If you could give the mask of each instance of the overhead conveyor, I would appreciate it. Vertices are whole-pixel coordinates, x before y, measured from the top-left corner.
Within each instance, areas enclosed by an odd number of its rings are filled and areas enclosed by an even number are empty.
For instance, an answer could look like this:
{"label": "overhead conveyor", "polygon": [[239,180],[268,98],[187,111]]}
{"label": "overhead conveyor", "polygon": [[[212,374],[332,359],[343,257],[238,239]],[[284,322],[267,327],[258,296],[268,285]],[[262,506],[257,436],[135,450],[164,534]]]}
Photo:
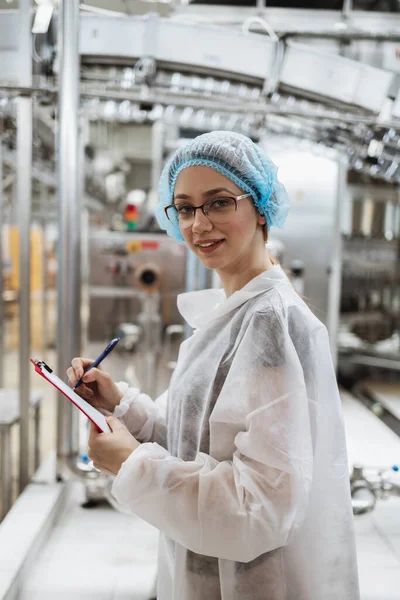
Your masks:
{"label": "overhead conveyor", "polygon": [[[173,77],[168,84],[172,93],[195,93],[204,98],[222,95],[240,102],[253,101],[274,91],[289,89],[299,97],[311,96],[329,105],[336,103],[378,114],[382,109],[394,77],[393,73],[310,46],[291,41],[280,51],[281,40],[277,37],[243,32],[234,29],[211,27],[196,24],[178,23],[152,15],[147,18],[109,19],[103,17],[81,16],[80,52],[83,63],[123,64],[124,60],[154,60],[160,71],[166,70],[172,73],[207,74],[207,80],[183,81],[175,87]],[[136,86],[146,74],[132,70],[131,79],[125,70],[120,87],[127,92]],[[247,89],[247,93],[235,94],[234,78],[244,83],[251,82],[264,92],[257,97],[254,91]],[[147,83],[157,88],[156,68]],[[108,83],[112,85],[113,77],[111,73]],[[216,77],[213,86],[211,77]],[[225,91],[223,84],[218,79],[225,81]]]}
{"label": "overhead conveyor", "polygon": [[[269,28],[262,34],[262,19],[257,33],[248,32],[249,24],[243,31],[238,27],[218,27],[163,18],[153,14],[143,17],[114,17],[80,13],[81,100],[84,113],[91,119],[137,123],[152,122],[162,119],[184,127],[189,125],[199,130],[212,129],[235,129],[256,138],[268,131],[301,137],[326,146],[336,148],[345,154],[352,168],[389,181],[399,181],[400,173],[396,159],[400,143],[400,89],[394,72],[340,55],[336,50],[296,41],[301,38],[301,29],[288,28],[277,35]],[[371,140],[383,144],[382,161],[378,166],[370,162]],[[51,86],[38,84],[31,89],[36,95],[57,93],[57,77]],[[30,92],[5,83],[6,76],[1,89],[9,95]],[[346,27],[347,41],[360,38],[360,28]],[[8,58],[12,44],[9,32],[2,47]],[[394,30],[386,34],[385,43],[389,44],[396,39]],[[12,30],[15,14],[7,17]]]}

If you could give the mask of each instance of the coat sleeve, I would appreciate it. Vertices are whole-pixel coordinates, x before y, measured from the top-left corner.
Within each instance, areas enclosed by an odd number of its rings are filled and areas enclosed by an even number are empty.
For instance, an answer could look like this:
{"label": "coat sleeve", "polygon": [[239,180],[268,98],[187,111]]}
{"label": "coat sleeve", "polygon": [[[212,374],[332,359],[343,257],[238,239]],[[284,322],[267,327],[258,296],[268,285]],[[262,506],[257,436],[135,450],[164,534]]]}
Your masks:
{"label": "coat sleeve", "polygon": [[141,443],[150,442],[157,442],[161,447],[166,447],[166,410],[168,393],[168,389],[154,401],[147,394],[141,393],[138,388],[131,387],[125,382],[118,382],[117,386],[123,394],[123,396],[119,404],[115,409],[113,415],[121,420],[135,438]]}
{"label": "coat sleeve", "polygon": [[262,554],[287,544],[290,536],[304,519],[312,477],[313,462],[309,412],[309,405],[303,371],[284,317],[271,309],[253,315],[236,349],[229,371],[210,420],[210,434],[213,435],[213,423],[218,425],[216,432],[237,428],[231,458],[220,461],[204,453],[198,453],[194,461],[185,461],[174,457],[157,444],[147,443],[135,450],[122,466],[113,484],[112,492],[118,502],[129,507],[135,513],[193,552],[240,562],[249,562]]}

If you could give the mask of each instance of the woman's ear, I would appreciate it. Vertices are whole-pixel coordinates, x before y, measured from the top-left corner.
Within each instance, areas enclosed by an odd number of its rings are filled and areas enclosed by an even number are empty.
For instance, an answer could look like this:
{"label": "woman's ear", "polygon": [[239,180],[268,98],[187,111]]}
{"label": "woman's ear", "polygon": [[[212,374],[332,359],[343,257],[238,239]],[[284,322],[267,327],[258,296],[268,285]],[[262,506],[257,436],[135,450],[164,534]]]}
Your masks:
{"label": "woman's ear", "polygon": [[257,215],[257,220],[258,224],[265,225],[266,225],[266,218],[262,215]]}

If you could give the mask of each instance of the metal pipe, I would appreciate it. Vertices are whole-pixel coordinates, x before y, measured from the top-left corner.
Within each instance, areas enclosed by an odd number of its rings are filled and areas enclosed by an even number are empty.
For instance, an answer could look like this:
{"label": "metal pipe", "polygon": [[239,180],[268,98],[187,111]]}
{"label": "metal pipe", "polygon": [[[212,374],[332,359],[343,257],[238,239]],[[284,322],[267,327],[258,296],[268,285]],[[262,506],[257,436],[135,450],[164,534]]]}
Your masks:
{"label": "metal pipe", "polygon": [[34,448],[34,472],[36,472],[40,465],[40,461],[41,455],[40,451],[41,433],[41,404],[39,400],[34,409],[34,439],[35,443]]}
{"label": "metal pipe", "polygon": [[[196,285],[197,263],[198,259],[194,253],[190,251],[187,251],[186,256],[186,263],[185,286],[185,292],[191,292],[196,290]],[[190,325],[185,321],[184,326],[184,339],[188,338],[192,333],[192,329]]]}
{"label": "metal pipe", "polygon": [[4,268],[3,245],[4,212],[3,189],[3,165],[2,144],[0,139],[0,388],[4,388],[4,364],[5,346],[4,323],[5,316],[4,309]]}
{"label": "metal pipe", "polygon": [[358,365],[362,365],[374,367],[387,369],[396,371],[400,371],[400,360],[391,357],[373,356],[359,354],[355,352],[350,354],[346,352],[342,356],[346,356],[346,360]]}
{"label": "metal pipe", "polygon": [[[16,183],[17,197],[17,218],[19,238],[19,375],[20,428],[19,443],[19,491],[23,491],[30,479],[30,371],[29,367],[30,349],[30,272],[31,247],[30,241],[31,202],[32,192],[32,145],[33,111],[32,98],[22,97],[18,99],[17,112],[17,179]],[[31,0],[20,0],[20,37],[19,41],[20,63],[20,80],[23,85],[30,86],[32,81],[31,50]]]}
{"label": "metal pipe", "polygon": [[327,327],[329,335],[331,351],[334,366],[336,370],[338,358],[338,336],[340,316],[340,306],[342,271],[342,226],[341,228],[344,202],[347,184],[347,162],[340,156],[338,162],[337,187],[336,200],[334,216],[333,243],[333,249],[330,261],[330,272],[328,288]]}
{"label": "metal pipe", "polygon": [[266,7],[266,0],[256,0],[256,6],[258,11],[262,14]]}
{"label": "metal pipe", "polygon": [[7,92],[15,92],[19,96],[25,96],[30,97],[31,95],[47,93],[45,94],[57,94],[57,88],[48,88],[29,85],[21,85],[23,84],[16,85],[12,84],[12,85],[2,83],[0,86],[0,90]]}
{"label": "metal pipe", "polygon": [[0,427],[0,455],[1,477],[1,481],[2,483],[0,492],[1,494],[1,504],[0,521],[7,514],[12,504],[12,487],[11,483],[12,479],[12,468],[11,445],[11,434],[9,426]]}
{"label": "metal pipe", "polygon": [[46,216],[48,208],[48,188],[43,184],[40,185],[40,220],[43,239],[42,256],[42,352],[43,360],[46,361],[48,344],[48,266],[46,241],[47,231]]}
{"label": "metal pipe", "polygon": [[[337,31],[329,30],[322,31],[306,30],[281,32],[276,32],[280,40],[287,40],[291,38],[314,39],[320,39],[346,42],[357,41],[362,41],[385,42],[398,43],[400,40],[400,33],[396,31],[390,32],[374,32],[363,30],[354,30],[349,28],[347,31],[342,29]],[[264,33],[261,28],[257,33]]]}
{"label": "metal pipe", "polygon": [[154,192],[157,190],[164,163],[165,135],[165,124],[161,121],[157,121],[152,125],[151,138],[151,153],[152,157],[151,170],[151,185]]}
{"label": "metal pipe", "polygon": [[[146,102],[150,104],[154,103],[164,106],[173,105],[180,108],[188,107],[225,113],[250,114],[265,116],[271,115],[284,116],[297,116],[305,119],[324,120],[354,124],[363,124],[372,126],[382,130],[399,127],[399,120],[382,121],[376,116],[361,115],[354,113],[340,114],[337,109],[337,114],[332,114],[327,110],[319,110],[315,112],[283,107],[278,107],[272,104],[228,103],[225,96],[222,102],[211,101],[206,98],[192,96],[188,98],[172,95],[160,94],[156,93],[146,94]],[[143,101],[142,94],[123,91],[81,90],[81,98],[121,101],[127,100],[134,103]],[[8,86],[0,85],[0,89],[15,89]],[[25,87],[25,93],[29,91]],[[43,92],[48,90],[42,88]]]}
{"label": "metal pipe", "polygon": [[[399,120],[382,122],[375,116],[360,115],[355,113],[339,114],[332,114],[326,110],[318,110],[318,112],[308,112],[298,109],[278,107],[270,104],[252,104],[248,103],[234,104],[228,104],[225,97],[223,103],[214,102],[210,101],[205,98],[189,98],[169,96],[154,94],[148,97],[146,101],[150,103],[157,103],[165,106],[172,105],[179,107],[184,107],[188,106],[197,109],[216,111],[227,113],[231,112],[241,114],[251,114],[263,116],[271,115],[292,116],[297,116],[306,119],[321,119],[352,124],[366,124],[381,129],[399,128]],[[90,92],[84,90],[80,96],[88,98],[96,98],[119,101],[128,100],[135,102],[141,102],[140,95],[129,95],[123,92],[105,92],[100,90]]]}
{"label": "metal pipe", "polygon": [[[78,173],[78,157],[79,153],[78,142],[79,72],[79,0],[61,0],[59,11],[59,31],[60,65],[58,111],[59,116],[57,145],[58,149],[58,218],[59,236],[57,254],[58,268],[57,289],[57,368],[60,376],[65,372],[72,358],[80,354],[80,339],[78,333],[80,326],[80,240],[81,230]],[[58,400],[57,415],[57,479],[62,478],[63,470],[66,460],[75,450],[71,432],[75,430],[75,421],[79,415],[72,405],[62,397]]]}
{"label": "metal pipe", "polygon": [[154,399],[157,394],[157,370],[158,358],[161,350],[162,324],[160,314],[160,303],[161,299],[159,290],[152,293],[141,292],[141,297],[143,310],[138,316],[138,322],[142,329],[143,334],[143,338],[140,351],[141,357],[142,375],[140,379],[142,389]]}
{"label": "metal pipe", "polygon": [[[75,327],[74,336],[76,340],[76,351],[81,355],[81,349],[86,347],[87,335],[89,298],[88,285],[88,268],[87,263],[89,222],[88,221],[88,212],[83,202],[85,187],[85,147],[89,137],[87,120],[78,116],[78,155],[77,184],[77,202],[79,202],[79,216],[80,228],[78,242],[79,242],[78,261],[75,266],[76,271],[77,315],[75,319]],[[70,424],[70,428],[68,434],[70,456],[76,458],[67,462],[68,467],[71,469],[71,465],[79,463],[80,459],[79,455],[81,446],[80,442],[81,422],[85,417],[77,411],[72,410]],[[72,471],[76,476],[75,468]],[[87,446],[87,438],[85,442]]]}
{"label": "metal pipe", "polygon": [[[81,321],[80,342],[82,348],[86,348],[88,339],[89,308],[89,236],[90,232],[89,213],[88,207],[90,206],[88,200],[85,196],[85,168],[86,162],[85,149],[90,140],[89,123],[86,118],[81,117],[80,122],[80,133],[79,154],[80,158],[79,181],[79,195],[82,199],[81,214],[81,263],[80,280],[81,284],[80,289],[82,310],[81,311]],[[78,432],[78,449],[79,447],[79,430]]]}
{"label": "metal pipe", "polygon": [[353,0],[345,0],[343,1],[342,16],[343,18],[347,19],[350,15],[353,9]]}

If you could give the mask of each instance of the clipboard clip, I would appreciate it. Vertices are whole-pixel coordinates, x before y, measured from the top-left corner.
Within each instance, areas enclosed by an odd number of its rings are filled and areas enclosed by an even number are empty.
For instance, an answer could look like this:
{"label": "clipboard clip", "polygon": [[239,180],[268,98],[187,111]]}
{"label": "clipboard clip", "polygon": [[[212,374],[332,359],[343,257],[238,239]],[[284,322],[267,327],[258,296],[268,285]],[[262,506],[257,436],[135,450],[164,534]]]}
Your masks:
{"label": "clipboard clip", "polygon": [[51,373],[53,372],[52,370],[44,361],[40,361],[36,359],[32,359],[31,357],[30,361],[34,366],[36,371],[40,374],[42,374],[42,368],[43,368],[48,371],[47,372]]}

